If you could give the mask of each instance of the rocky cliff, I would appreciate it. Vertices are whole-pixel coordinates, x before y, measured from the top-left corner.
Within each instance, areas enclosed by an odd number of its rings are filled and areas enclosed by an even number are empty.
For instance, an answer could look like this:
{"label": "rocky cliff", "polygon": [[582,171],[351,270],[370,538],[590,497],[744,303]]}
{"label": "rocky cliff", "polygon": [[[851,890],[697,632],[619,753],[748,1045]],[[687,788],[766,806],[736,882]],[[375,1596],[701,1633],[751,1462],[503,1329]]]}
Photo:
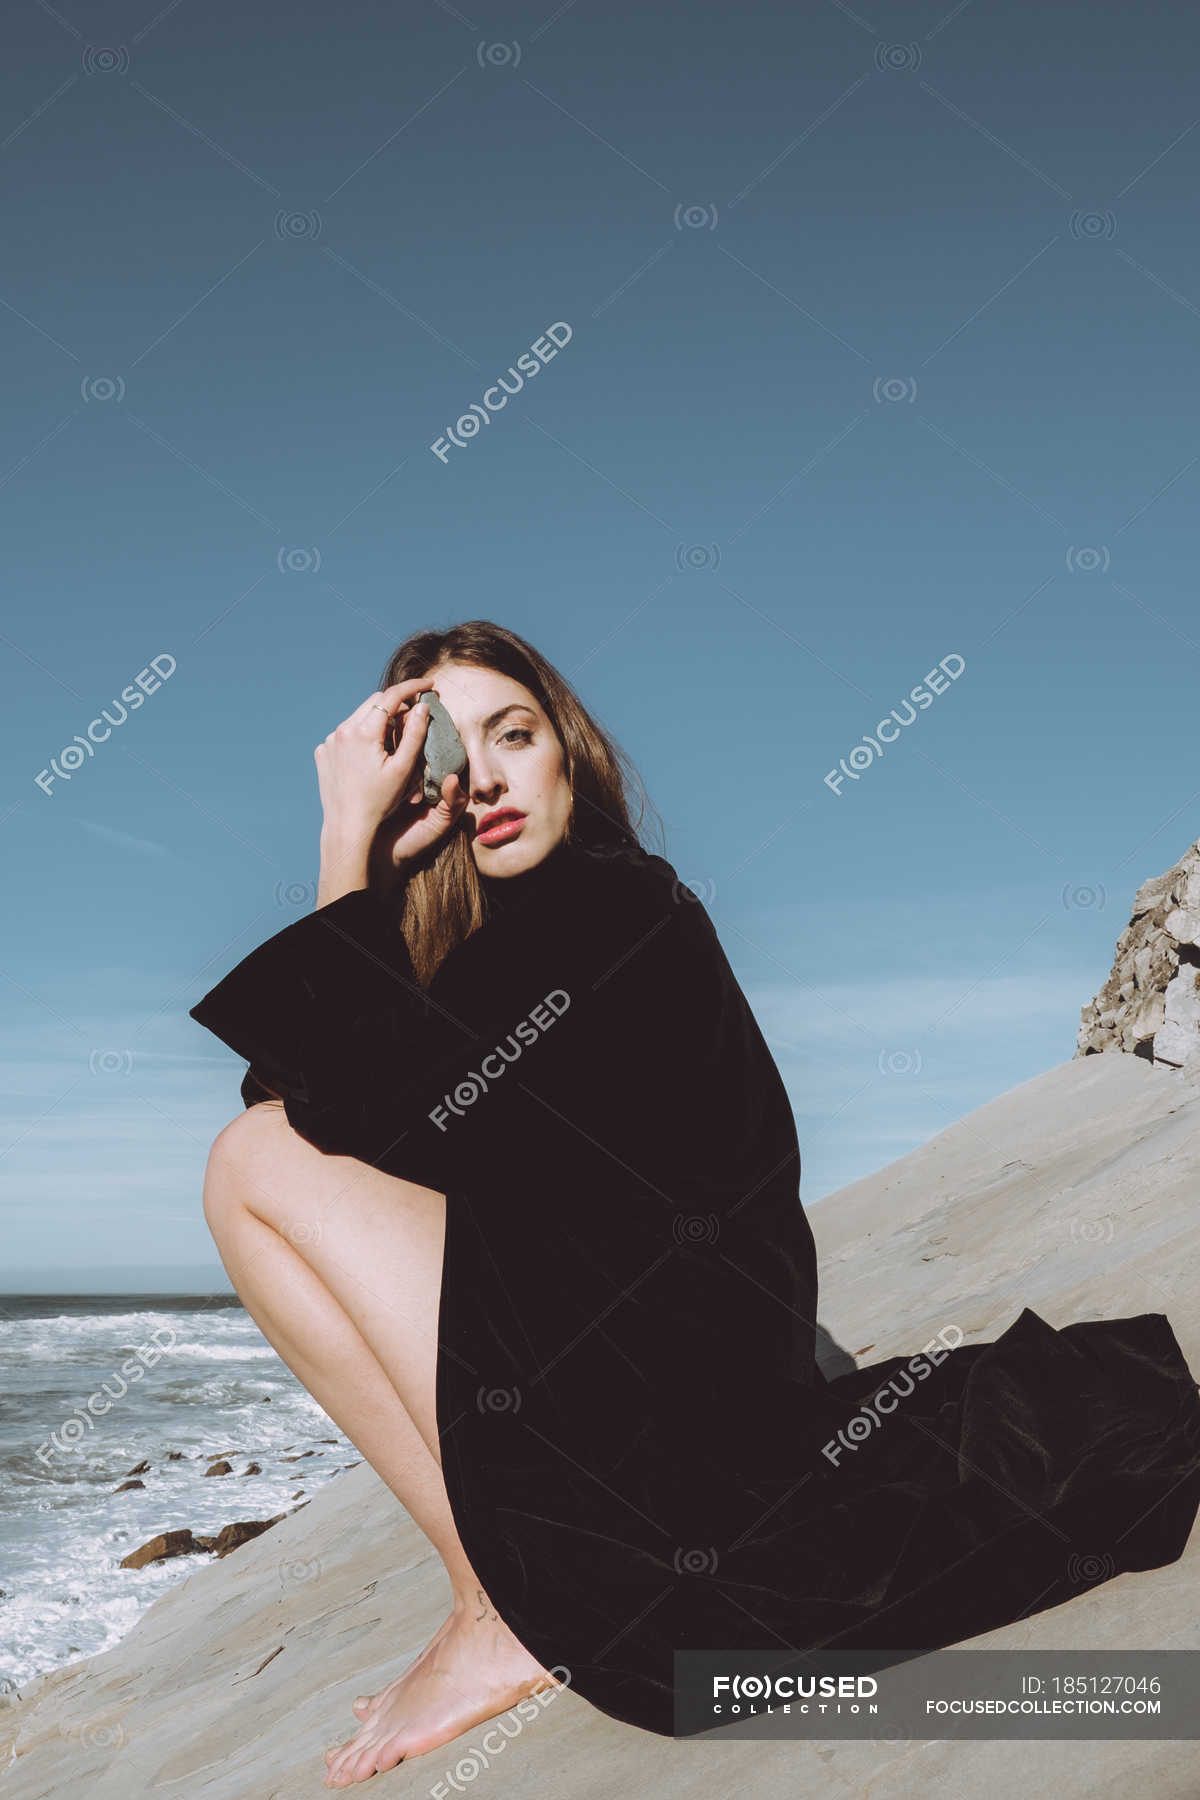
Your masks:
{"label": "rocky cliff", "polygon": [[1145,881],[1134,896],[1129,921],[1118,940],[1112,970],[1096,997],[1083,1008],[1075,1057],[1113,1050],[1131,1053],[1168,1068],[1200,1067],[1200,841],[1190,845],[1178,862],[1164,873]]}

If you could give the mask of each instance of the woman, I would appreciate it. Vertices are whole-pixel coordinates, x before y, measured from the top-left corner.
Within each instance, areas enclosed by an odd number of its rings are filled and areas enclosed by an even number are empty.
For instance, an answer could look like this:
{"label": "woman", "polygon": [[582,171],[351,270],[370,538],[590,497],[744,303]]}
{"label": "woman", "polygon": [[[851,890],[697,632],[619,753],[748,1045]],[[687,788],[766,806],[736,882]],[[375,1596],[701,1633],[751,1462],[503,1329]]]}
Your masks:
{"label": "woman", "polygon": [[[391,658],[379,688],[315,750],[324,815],[317,908],[257,947],[190,1012],[246,1060],[245,1109],[215,1140],[205,1179],[204,1208],[226,1268],[248,1311],[290,1367],[386,1481],[443,1556],[453,1609],[420,1658],[380,1694],[354,1702],[361,1729],[327,1759],[326,1785],[342,1788],[449,1740],[560,1676],[606,1714],[670,1735],[674,1648],[870,1650],[878,1668],[907,1650],[939,1648],[1063,1601],[1104,1577],[1177,1559],[1200,1505],[1200,1397],[1164,1315],[1051,1327],[1027,1307],[996,1341],[889,1359],[827,1382],[814,1362],[817,1276],[813,1237],[798,1197],[800,1159],[787,1091],[703,907],[663,858],[642,849],[629,818],[622,755],[538,651],[498,625],[477,621],[409,638]],[[436,805],[421,798],[422,691],[435,689],[469,752],[465,783],[448,775]]]}

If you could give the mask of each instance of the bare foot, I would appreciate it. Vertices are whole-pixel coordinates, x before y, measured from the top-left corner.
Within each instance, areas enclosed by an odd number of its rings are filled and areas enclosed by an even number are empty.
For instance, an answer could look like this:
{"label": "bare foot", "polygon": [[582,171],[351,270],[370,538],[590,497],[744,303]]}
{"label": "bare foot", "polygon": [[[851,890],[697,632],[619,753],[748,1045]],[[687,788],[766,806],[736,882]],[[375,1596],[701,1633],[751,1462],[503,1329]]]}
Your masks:
{"label": "bare foot", "polygon": [[[373,1715],[387,1694],[400,1684],[398,1680],[376,1693],[356,1697],[352,1703],[352,1710],[360,1720],[365,1721]],[[451,1628],[456,1614],[452,1611],[429,1642],[399,1680],[405,1680],[421,1661],[425,1659]],[[330,1762],[337,1751],[325,1751],[326,1763]]]}
{"label": "bare foot", "polygon": [[365,1698],[365,1719],[354,1737],[326,1753],[326,1787],[345,1787],[396,1766],[401,1761],[434,1748],[505,1710],[543,1685],[558,1685],[504,1624],[485,1595],[480,1595],[480,1609],[455,1611],[408,1670],[379,1694]]}

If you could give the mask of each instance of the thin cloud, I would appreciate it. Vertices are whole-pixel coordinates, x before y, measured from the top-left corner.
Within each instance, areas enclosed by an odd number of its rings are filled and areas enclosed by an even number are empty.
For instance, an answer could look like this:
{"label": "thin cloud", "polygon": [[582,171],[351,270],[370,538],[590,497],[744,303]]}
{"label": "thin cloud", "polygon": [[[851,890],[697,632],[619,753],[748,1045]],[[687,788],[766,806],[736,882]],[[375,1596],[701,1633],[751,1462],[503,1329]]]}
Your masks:
{"label": "thin cloud", "polygon": [[144,838],[86,819],[74,821],[83,829],[118,848],[169,860],[180,860],[170,848],[156,841]]}

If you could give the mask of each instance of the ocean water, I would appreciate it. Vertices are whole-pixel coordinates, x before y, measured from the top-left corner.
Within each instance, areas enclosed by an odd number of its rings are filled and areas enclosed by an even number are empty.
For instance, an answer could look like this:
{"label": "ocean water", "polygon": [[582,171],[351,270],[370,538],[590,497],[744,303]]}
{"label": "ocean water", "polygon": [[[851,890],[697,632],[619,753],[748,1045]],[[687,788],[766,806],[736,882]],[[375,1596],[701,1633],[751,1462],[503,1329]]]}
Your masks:
{"label": "ocean water", "polygon": [[[139,1570],[121,1569],[119,1559],[161,1532],[184,1527],[209,1536],[234,1520],[262,1520],[293,1509],[362,1456],[299,1383],[234,1297],[141,1295],[0,1295],[0,1694],[19,1692],[34,1676],[117,1644],[157,1596],[215,1557],[209,1552],[178,1557]],[[218,1455],[231,1461],[233,1473],[208,1477],[203,1472]],[[142,1487],[115,1492],[143,1460]]]}

